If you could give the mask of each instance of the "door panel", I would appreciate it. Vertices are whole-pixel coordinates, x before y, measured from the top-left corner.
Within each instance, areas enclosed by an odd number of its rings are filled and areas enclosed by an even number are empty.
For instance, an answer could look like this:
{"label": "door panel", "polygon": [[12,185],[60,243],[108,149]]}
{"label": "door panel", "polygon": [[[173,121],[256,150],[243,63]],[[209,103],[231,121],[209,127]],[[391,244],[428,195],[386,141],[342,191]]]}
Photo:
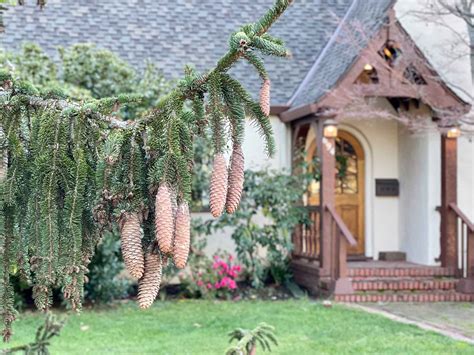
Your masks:
{"label": "door panel", "polygon": [[341,129],[336,140],[336,161],[337,169],[335,199],[336,209],[357,241],[357,245],[348,249],[349,255],[364,255],[365,251],[365,236],[364,215],[365,207],[364,200],[365,166],[364,151],[359,141],[353,135]]}
{"label": "door panel", "polygon": [[[357,241],[357,245],[353,247],[348,248],[348,254],[353,256],[357,255],[362,257],[365,253],[365,217],[364,213],[365,209],[365,158],[363,149],[359,141],[352,134],[340,129],[336,141],[336,175],[335,200],[336,210],[343,220]],[[319,205],[319,183],[315,182],[314,186],[309,188],[309,194],[308,203],[311,205]],[[312,143],[307,148],[307,159],[312,159],[317,154],[316,149],[316,140],[313,135]]]}

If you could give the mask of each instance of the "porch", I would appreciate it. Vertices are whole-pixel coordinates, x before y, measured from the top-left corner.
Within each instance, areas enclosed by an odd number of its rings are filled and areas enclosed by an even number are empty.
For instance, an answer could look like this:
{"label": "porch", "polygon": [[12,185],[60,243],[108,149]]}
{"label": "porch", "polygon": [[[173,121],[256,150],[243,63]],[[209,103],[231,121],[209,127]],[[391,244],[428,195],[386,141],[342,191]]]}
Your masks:
{"label": "porch", "polygon": [[[429,266],[406,262],[375,261],[370,260],[366,261],[348,261],[347,266],[347,277],[351,282],[352,292],[334,295],[335,300],[345,302],[438,302],[442,301],[457,302],[474,301],[474,295],[461,293],[457,291],[461,277],[459,269],[439,266]],[[312,293],[324,296],[330,294],[328,279],[322,274],[319,262],[296,257],[291,264],[297,283],[309,289]],[[315,278],[319,278],[319,287],[315,287]]]}
{"label": "porch", "polygon": [[[330,294],[340,301],[452,301],[471,300],[474,293],[474,225],[458,204],[458,138],[460,134],[460,119],[471,107],[445,84],[397,20],[392,10],[382,29],[362,45],[363,50],[338,72],[337,79],[323,93],[315,90],[319,82],[327,79],[319,61],[291,99],[292,107],[280,114],[281,121],[292,125],[293,172],[300,175],[299,164],[315,173],[303,199],[311,221],[297,227],[293,235],[292,265],[296,281],[314,292]],[[404,252],[411,263],[391,263],[376,261],[380,252]],[[341,51],[340,44],[334,43],[329,51]],[[417,129],[425,133],[421,136],[413,134]],[[353,262],[354,258],[365,261]],[[310,167],[315,158],[315,167]]]}

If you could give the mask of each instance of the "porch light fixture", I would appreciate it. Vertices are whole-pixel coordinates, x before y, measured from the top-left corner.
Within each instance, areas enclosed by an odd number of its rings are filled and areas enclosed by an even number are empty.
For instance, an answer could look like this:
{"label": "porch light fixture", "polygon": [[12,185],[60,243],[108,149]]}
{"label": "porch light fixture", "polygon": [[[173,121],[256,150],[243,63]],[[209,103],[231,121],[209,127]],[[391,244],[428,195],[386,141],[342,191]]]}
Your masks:
{"label": "porch light fixture", "polygon": [[449,127],[446,133],[447,138],[459,138],[461,134],[461,131],[459,127],[457,127],[459,126]]}
{"label": "porch light fixture", "polygon": [[365,64],[364,69],[366,71],[371,72],[374,68],[370,63],[366,63],[368,64]]}
{"label": "porch light fixture", "polygon": [[311,195],[315,195],[319,193],[320,186],[319,182],[314,179],[310,182],[309,189]]}
{"label": "porch light fixture", "polygon": [[327,119],[323,124],[324,129],[323,130],[323,134],[325,138],[336,138],[338,135],[338,128],[337,123],[336,121],[332,119]]}

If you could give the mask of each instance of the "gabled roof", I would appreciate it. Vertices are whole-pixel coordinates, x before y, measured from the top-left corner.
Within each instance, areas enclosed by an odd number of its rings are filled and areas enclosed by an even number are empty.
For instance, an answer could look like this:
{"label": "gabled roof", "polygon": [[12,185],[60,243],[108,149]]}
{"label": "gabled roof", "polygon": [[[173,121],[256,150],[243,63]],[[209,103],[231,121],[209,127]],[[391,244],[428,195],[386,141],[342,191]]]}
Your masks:
{"label": "gabled roof", "polygon": [[[104,0],[98,2],[89,0],[51,0],[41,12],[31,0],[24,6],[11,8],[4,13],[5,32],[0,38],[1,43],[5,49],[18,49],[24,41],[37,41],[49,54],[56,55],[56,46],[67,46],[81,42],[91,42],[115,52],[136,67],[143,67],[145,60],[149,59],[161,69],[167,78],[177,78],[181,76],[185,64],[194,64],[198,70],[204,70],[213,66],[217,60],[226,51],[229,36],[241,25],[255,20],[273,4],[273,0]],[[272,105],[286,104],[296,89],[305,77],[338,25],[339,19],[343,18],[354,0],[297,0],[273,27],[270,33],[285,39],[293,55],[292,59],[268,58],[266,63],[272,82]],[[259,78],[248,65],[241,63],[232,71],[252,93],[257,93],[260,86]],[[356,11],[350,16],[365,23],[373,14]],[[361,0],[375,6],[384,0]]]}
{"label": "gabled roof", "polygon": [[[384,97],[396,100],[402,100],[413,99],[417,102],[422,102],[431,108],[434,116],[448,122],[456,121],[470,110],[471,105],[465,101],[447,85],[436,71],[410,36],[396,19],[394,9],[383,13],[382,22],[373,22],[373,27],[369,32],[365,26],[361,30],[355,23],[348,20],[344,21],[352,32],[343,34],[344,42],[335,42],[334,47],[339,48],[339,52],[328,50],[326,66],[315,64],[314,75],[308,75],[311,80],[306,79],[308,85],[303,81],[302,89],[298,90],[291,107],[279,115],[283,122],[288,122],[312,115],[333,115],[344,110],[359,98],[370,97]],[[389,42],[395,43],[399,51],[396,61],[391,63],[385,59],[381,52]],[[334,67],[329,60],[339,55],[349,57],[337,76],[333,74],[338,71],[330,68]],[[375,71],[376,81],[359,81],[360,77],[366,70],[367,65]],[[329,77],[331,81],[324,82],[325,77]],[[412,75],[416,75],[419,81],[413,78]]]}
{"label": "gabled roof", "polygon": [[[98,2],[89,0],[50,0],[42,12],[30,1],[24,6],[14,7],[5,12],[5,33],[0,36],[1,45],[8,50],[18,50],[24,42],[35,41],[51,55],[56,56],[58,46],[66,47],[77,43],[90,42],[114,52],[137,68],[143,68],[146,60],[152,61],[170,79],[181,77],[184,65],[191,64],[201,71],[212,67],[226,50],[229,36],[241,25],[255,20],[273,4],[274,0],[104,0]],[[307,114],[318,107],[317,103],[337,94],[341,81],[347,81],[351,71],[358,70],[367,47],[382,30],[396,0],[297,0],[269,32],[285,40],[293,54],[292,59],[266,58],[266,64],[272,83],[272,105],[284,110],[291,106],[290,110],[281,115],[282,119]],[[248,64],[241,62],[231,71],[253,94],[257,94],[261,85],[259,77]],[[446,88],[449,97],[457,101],[455,95]],[[463,107],[468,104],[458,100]]]}
{"label": "gabled roof", "polygon": [[[376,33],[386,21],[388,16],[387,12],[394,4],[396,0],[379,0],[375,1],[361,0],[355,0],[348,10],[345,16],[324,49],[320,54],[305,78],[295,93],[290,100],[289,105],[296,107],[315,102],[319,99],[327,92],[332,89],[337,82],[346,72],[354,61],[359,55],[361,50],[365,48],[372,35]],[[347,43],[349,38],[352,43]]]}

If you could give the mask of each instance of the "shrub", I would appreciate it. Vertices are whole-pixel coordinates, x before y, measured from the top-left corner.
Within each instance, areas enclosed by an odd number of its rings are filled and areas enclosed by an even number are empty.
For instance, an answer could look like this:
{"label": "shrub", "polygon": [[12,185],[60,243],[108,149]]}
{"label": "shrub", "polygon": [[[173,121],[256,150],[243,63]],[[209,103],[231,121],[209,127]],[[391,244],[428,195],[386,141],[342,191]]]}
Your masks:
{"label": "shrub", "polygon": [[238,210],[232,215],[225,214],[220,219],[204,222],[202,230],[208,235],[222,230],[227,227],[234,227],[231,236],[235,243],[238,258],[243,264],[246,275],[253,287],[261,288],[269,276],[276,284],[282,284],[290,280],[292,276],[289,268],[290,254],[292,249],[291,234],[298,223],[308,223],[306,209],[297,206],[304,192],[301,185],[300,177],[282,173],[263,171],[256,172],[246,171],[243,197]]}
{"label": "shrub", "polygon": [[235,258],[229,254],[215,254],[212,260],[206,257],[200,264],[191,264],[189,271],[180,274],[180,279],[188,294],[193,297],[229,299],[236,294],[238,287],[237,280],[242,270],[242,266],[235,263]]}
{"label": "shrub", "polygon": [[88,278],[89,280],[85,285],[85,298],[90,301],[105,303],[113,300],[127,297],[131,288],[132,281],[124,275],[124,267],[120,251],[120,242],[117,234],[113,233],[108,233],[98,246],[89,268]]}

